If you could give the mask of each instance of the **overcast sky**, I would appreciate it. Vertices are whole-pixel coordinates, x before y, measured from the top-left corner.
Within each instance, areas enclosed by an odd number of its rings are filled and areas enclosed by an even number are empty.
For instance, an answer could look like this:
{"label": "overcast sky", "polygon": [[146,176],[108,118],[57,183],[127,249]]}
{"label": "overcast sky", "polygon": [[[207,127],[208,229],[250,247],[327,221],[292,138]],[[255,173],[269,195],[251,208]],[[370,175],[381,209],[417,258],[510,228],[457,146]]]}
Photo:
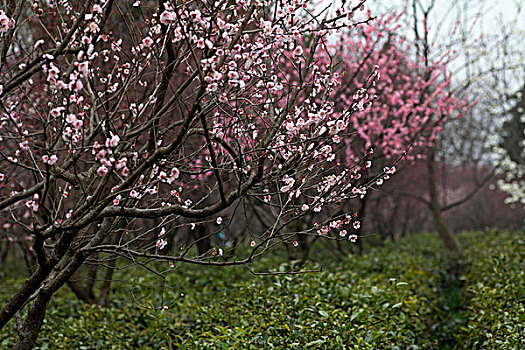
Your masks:
{"label": "overcast sky", "polygon": [[[512,89],[522,86],[525,75],[524,69],[525,65],[525,0],[436,0],[429,19],[430,41],[438,44],[436,48],[448,43],[456,43],[453,48],[458,51],[459,56],[453,65],[462,72],[455,77],[465,77],[468,70],[461,70],[467,56],[471,61],[480,58],[479,62],[470,69],[470,73],[479,74],[479,70],[504,67],[508,68],[514,66],[514,72],[519,72],[513,76],[507,75],[509,81],[505,82],[506,86]],[[381,14],[393,8],[402,9],[407,0],[368,0],[367,4],[374,13]],[[461,24],[460,29],[455,35],[451,35],[452,29],[459,18]],[[418,0],[426,8],[432,0]],[[480,49],[481,37],[486,49]],[[457,45],[457,41],[463,39],[463,45]],[[502,39],[509,34],[514,34],[506,40]],[[434,48],[434,52],[440,56],[439,50]],[[410,7],[409,13],[413,12]],[[411,5],[412,0],[408,0]],[[412,35],[411,31],[408,35]]]}

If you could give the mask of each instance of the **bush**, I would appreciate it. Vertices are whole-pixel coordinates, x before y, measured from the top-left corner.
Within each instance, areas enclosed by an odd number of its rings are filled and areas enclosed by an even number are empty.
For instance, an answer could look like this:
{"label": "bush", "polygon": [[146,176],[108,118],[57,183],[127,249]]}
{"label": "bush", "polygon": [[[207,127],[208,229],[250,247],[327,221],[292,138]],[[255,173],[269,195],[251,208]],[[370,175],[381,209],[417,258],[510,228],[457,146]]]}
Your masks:
{"label": "bush", "polygon": [[[150,306],[168,304],[168,310],[153,311],[141,308],[130,298],[128,285],[115,284],[111,305],[103,308],[81,304],[65,289],[55,297],[37,345],[42,349],[125,349],[137,348],[167,349],[171,346],[190,349],[259,349],[263,348],[290,349],[379,349],[430,349],[438,348],[431,331],[440,302],[437,296],[441,262],[440,243],[431,235],[420,235],[373,249],[365,257],[352,257],[343,264],[335,262],[323,267],[326,271],[305,274],[253,277],[244,267],[219,270],[194,266],[185,266],[169,275],[162,294],[155,294],[159,288],[149,288],[160,283],[150,274],[137,277],[134,293],[141,303]],[[0,344],[7,348],[13,345],[15,331],[11,328],[0,335]],[[270,266],[274,266],[276,257],[268,257],[253,268],[267,271]],[[131,280],[130,274],[119,278]],[[289,268],[282,264],[281,271]]]}
{"label": "bush", "polygon": [[[134,271],[117,271],[109,305],[104,308],[82,304],[66,289],[61,290],[52,301],[36,348],[43,349],[348,349],[437,349],[452,345],[450,340],[455,333],[457,349],[522,349],[525,279],[523,258],[525,245],[521,236],[508,233],[468,233],[460,236],[465,252],[464,281],[467,289],[463,299],[471,302],[463,314],[466,319],[458,335],[456,319],[446,307],[451,303],[445,285],[451,278],[451,257],[435,236],[424,234],[407,237],[400,241],[372,249],[363,257],[350,256],[344,263],[331,260],[329,251],[316,250],[310,268],[320,268],[322,272],[291,275],[253,276],[246,268],[238,267],[223,269],[186,265],[176,266],[163,281],[146,271],[135,277]],[[15,340],[14,322],[0,332],[0,348],[12,348]],[[267,271],[285,259],[274,255],[258,261],[252,268],[257,271]],[[16,265],[12,264],[0,276],[3,290],[14,290],[15,281],[8,276],[14,276]],[[283,263],[275,272],[288,270],[289,266]],[[133,297],[129,293],[134,280]],[[1,293],[0,300],[9,296]]]}
{"label": "bush", "polygon": [[476,232],[460,235],[465,251],[466,268],[464,277],[467,285],[466,294],[469,304],[465,314],[467,323],[458,336],[458,344],[465,349],[525,349],[525,242],[523,232],[515,233],[491,232]]}

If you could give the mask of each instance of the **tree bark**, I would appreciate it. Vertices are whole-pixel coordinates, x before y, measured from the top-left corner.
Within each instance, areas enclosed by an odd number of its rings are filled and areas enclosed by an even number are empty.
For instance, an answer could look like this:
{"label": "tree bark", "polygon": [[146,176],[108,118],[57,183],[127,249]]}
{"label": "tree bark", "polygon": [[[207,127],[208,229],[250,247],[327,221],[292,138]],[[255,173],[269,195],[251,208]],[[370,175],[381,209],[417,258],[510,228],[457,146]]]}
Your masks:
{"label": "tree bark", "polygon": [[80,275],[77,270],[72,276],[70,280],[66,281],[68,285],[75,295],[82,301],[88,304],[96,304],[96,296],[94,295],[93,288],[88,285],[85,285],[80,279]]}
{"label": "tree bark", "polygon": [[46,292],[48,293],[40,293],[33,304],[29,308],[28,313],[24,322],[20,331],[19,329],[19,340],[14,350],[28,350],[32,349],[40,331],[46,312],[48,305],[53,293]]}
{"label": "tree bark", "polygon": [[64,285],[73,275],[87,258],[88,254],[72,250],[69,250],[55,267],[52,273],[49,274],[38,291],[37,296],[33,304],[29,307],[27,315],[19,331],[19,340],[14,350],[31,350],[36,341],[42,325],[47,309],[47,307],[54,293]]}
{"label": "tree bark", "polygon": [[361,236],[363,224],[363,220],[365,219],[365,211],[367,207],[367,197],[366,195],[362,198],[361,198],[359,202],[360,204],[358,217],[361,222],[361,226],[356,230],[356,234],[358,238],[356,242],[357,250],[357,254],[358,256],[362,256],[363,252],[363,244]]}
{"label": "tree bark", "polygon": [[2,242],[0,242],[0,264],[2,264],[6,261],[9,250],[11,243],[9,242],[5,242],[5,244]]}
{"label": "tree bark", "polygon": [[115,257],[110,260],[109,266],[106,267],[106,273],[104,279],[103,285],[102,285],[97,303],[99,306],[103,306],[106,302],[108,297],[111,290],[112,274],[113,276],[114,268],[116,263],[116,259]]}
{"label": "tree bark", "polygon": [[295,261],[300,266],[303,264],[308,256],[314,241],[312,237],[301,232],[305,229],[304,228],[301,219],[297,219],[289,224],[289,228],[291,236],[295,242],[284,242],[287,249],[288,261],[290,262]]}
{"label": "tree bark", "polygon": [[18,290],[4,306],[0,312],[0,331],[7,323],[24,305],[29,299],[34,292],[39,288],[41,284],[48,275],[50,271],[39,266],[36,270],[24,283]]}
{"label": "tree bark", "polygon": [[196,245],[198,252],[199,256],[202,256],[208,253],[212,248],[211,242],[210,235],[207,231],[205,224],[200,224],[195,226],[194,230],[190,231]]}
{"label": "tree bark", "polygon": [[18,312],[22,309],[36,291],[36,297],[34,302],[29,306],[27,315],[25,319],[18,328],[19,338],[15,350],[21,350],[32,349],[37,339],[46,313],[47,307],[54,293],[64,285],[73,275],[89,256],[89,248],[97,245],[103,242],[108,233],[113,229],[113,223],[119,219],[109,219],[104,222],[96,234],[85,248],[85,251],[79,251],[77,247],[71,247],[71,242],[74,236],[72,235],[63,237],[64,241],[57,243],[56,252],[61,258],[56,257],[50,260],[49,264],[39,266],[33,274],[24,284],[4,307],[0,313],[0,329]]}
{"label": "tree bark", "polygon": [[438,197],[437,184],[435,176],[435,153],[433,149],[429,153],[427,161],[428,177],[428,187],[430,199],[430,208],[435,228],[440,238],[448,249],[458,254],[461,250],[459,242],[454,234],[451,232],[442,216],[441,204]]}

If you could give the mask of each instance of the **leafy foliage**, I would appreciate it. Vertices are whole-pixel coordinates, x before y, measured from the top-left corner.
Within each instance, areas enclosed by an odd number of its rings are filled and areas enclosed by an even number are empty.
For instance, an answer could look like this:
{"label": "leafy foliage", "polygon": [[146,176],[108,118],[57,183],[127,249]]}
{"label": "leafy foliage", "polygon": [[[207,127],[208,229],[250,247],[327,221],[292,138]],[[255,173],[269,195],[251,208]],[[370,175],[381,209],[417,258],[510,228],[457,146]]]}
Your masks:
{"label": "leafy foliage", "polygon": [[[312,256],[313,264],[322,272],[291,275],[252,276],[247,268],[237,267],[221,269],[199,266],[180,268],[176,265],[163,284],[165,288],[159,288],[159,281],[154,274],[123,270],[119,272],[110,303],[108,307],[79,304],[70,292],[62,289],[52,301],[36,348],[43,349],[167,349],[172,348],[193,349],[441,349],[453,336],[456,326],[446,315],[451,296],[443,292],[443,283],[450,275],[450,255],[433,235],[422,234],[407,237],[400,241],[373,248],[363,257],[350,257],[342,263],[333,260],[327,250],[316,250]],[[495,348],[518,349],[524,332],[520,318],[523,313],[524,267],[520,260],[524,247],[523,239],[509,233],[477,232],[460,235],[463,244],[466,248],[464,277],[470,305],[461,316],[467,318],[455,340],[457,348]],[[277,252],[260,259],[251,269],[264,272],[285,258]],[[12,348],[14,339],[14,321],[0,335],[0,348]],[[140,307],[130,296],[130,280],[135,282],[133,294],[140,304],[149,307],[161,306],[155,311]],[[4,270],[1,283],[10,289],[15,283]],[[283,262],[279,270],[288,271],[289,267]]]}
{"label": "leafy foliage", "polygon": [[[112,348],[168,348],[168,343],[184,348],[242,349],[283,348],[341,349],[350,347],[362,349],[391,348],[437,348],[436,342],[431,339],[432,316],[439,306],[439,300],[434,296],[440,275],[435,273],[439,267],[435,252],[440,249],[438,241],[431,236],[424,235],[374,249],[366,256],[347,260],[344,264],[332,262],[319,273],[254,277],[244,267],[217,271],[203,267],[175,270],[168,278],[162,296],[152,274],[136,277],[134,294],[142,304],[153,306],[163,298],[169,309],[153,312],[130,302],[128,284],[115,290],[110,306],[105,308],[78,304],[72,296],[62,291],[53,302],[46,320],[38,345],[43,348],[71,349]],[[275,264],[275,257],[268,257],[253,268],[263,270]],[[13,339],[4,330],[0,342],[3,347],[11,347]],[[132,279],[131,274],[123,274],[122,279]],[[317,259],[327,261],[325,256],[317,255]],[[283,264],[281,270],[289,269]]]}
{"label": "leafy foliage", "polygon": [[467,285],[466,292],[469,299],[469,305],[465,315],[468,322],[458,337],[458,342],[465,349],[481,348],[486,349],[522,349],[525,345],[525,259],[525,240],[522,232],[516,234],[496,232],[478,232],[463,236],[465,251],[466,266],[465,277]]}

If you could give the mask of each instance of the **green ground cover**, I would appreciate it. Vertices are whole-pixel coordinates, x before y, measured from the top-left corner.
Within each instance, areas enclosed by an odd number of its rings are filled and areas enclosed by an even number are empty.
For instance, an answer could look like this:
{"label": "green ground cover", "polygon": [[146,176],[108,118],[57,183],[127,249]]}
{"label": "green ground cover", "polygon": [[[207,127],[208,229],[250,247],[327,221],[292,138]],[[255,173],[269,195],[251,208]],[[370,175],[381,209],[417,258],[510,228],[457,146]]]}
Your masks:
{"label": "green ground cover", "polygon": [[[293,275],[254,276],[244,267],[222,269],[183,265],[174,267],[164,281],[150,273],[125,269],[118,272],[109,304],[104,308],[82,304],[65,288],[56,295],[49,310],[36,348],[45,349],[352,349],[382,349],[503,348],[516,349],[523,336],[523,247],[520,234],[464,233],[460,238],[465,247],[464,262],[460,269],[433,234],[416,235],[372,249],[365,256],[349,258],[343,262],[337,261],[327,251],[318,250],[308,267],[322,272]],[[0,271],[1,300],[7,298],[19,280],[15,279],[16,264],[11,264]],[[286,270],[282,255],[266,256],[251,267],[257,271]],[[0,348],[12,348],[15,337],[13,322],[0,333]],[[151,307],[169,306],[167,310],[150,310],[139,305]],[[131,281],[136,284],[131,295]]]}
{"label": "green ground cover", "polygon": [[464,298],[467,304],[463,314],[467,323],[461,328],[457,341],[463,345],[465,349],[525,349],[525,234],[473,232],[462,236],[462,242],[465,247],[464,258],[464,277],[466,285],[464,289]]}

